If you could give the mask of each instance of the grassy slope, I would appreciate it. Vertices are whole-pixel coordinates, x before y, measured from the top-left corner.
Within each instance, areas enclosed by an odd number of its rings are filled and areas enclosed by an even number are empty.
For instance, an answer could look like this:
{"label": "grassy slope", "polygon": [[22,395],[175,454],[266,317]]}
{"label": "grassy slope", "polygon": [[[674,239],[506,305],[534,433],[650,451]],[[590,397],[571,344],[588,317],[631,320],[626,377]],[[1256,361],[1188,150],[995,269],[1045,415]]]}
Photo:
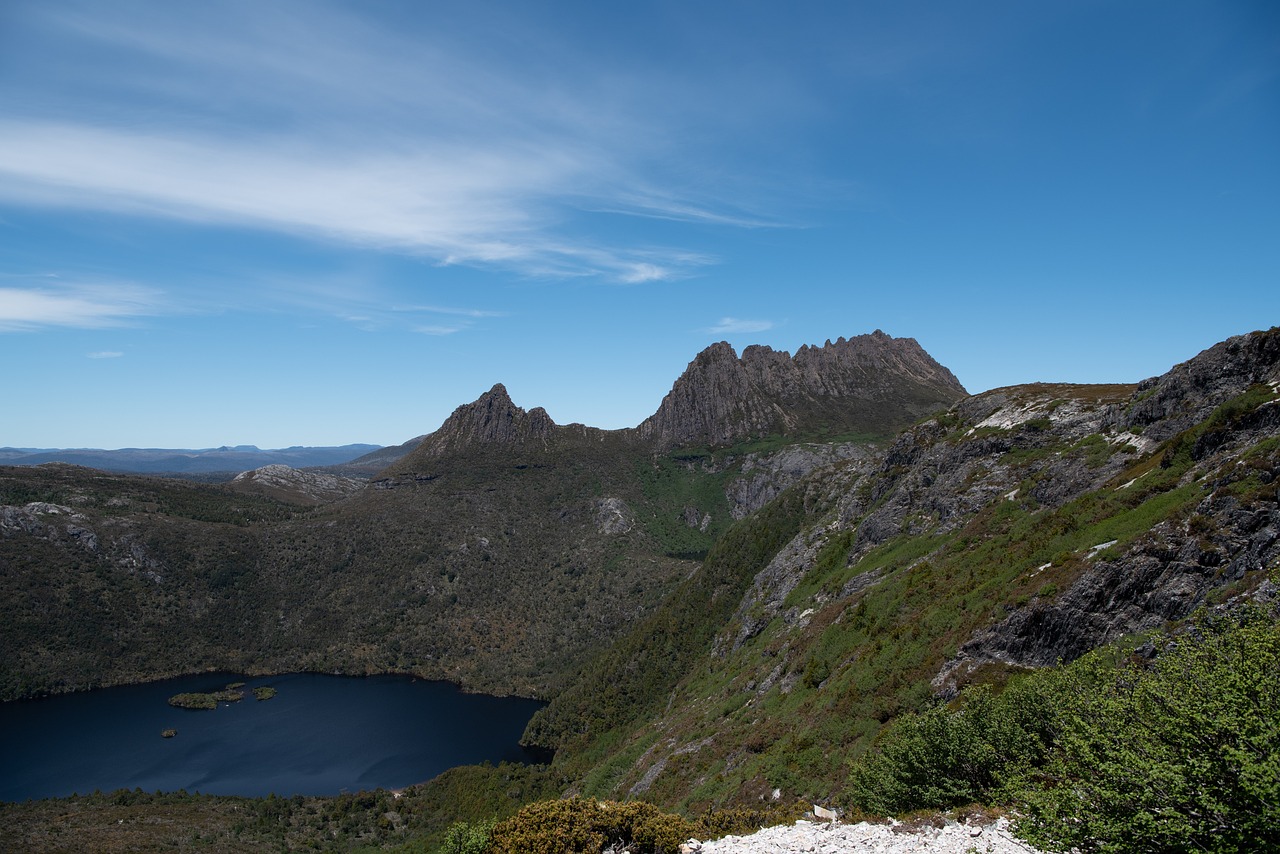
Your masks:
{"label": "grassy slope", "polygon": [[[1275,503],[1275,484],[1261,475],[1277,468],[1277,439],[1265,439],[1235,461],[1196,463],[1190,451],[1203,436],[1225,430],[1277,396],[1270,388],[1256,387],[1147,455],[1090,437],[1077,441],[1012,441],[1001,462],[1025,476],[1014,499],[994,500],[960,526],[945,531],[936,526],[892,537],[849,563],[859,521],[840,529],[832,508],[813,501],[803,508],[806,527],[832,530],[780,615],[737,650],[720,656],[709,654],[717,630],[726,649],[737,628],[726,620],[726,609],[699,609],[695,598],[675,600],[604,656],[530,728],[536,740],[559,711],[558,731],[576,733],[561,766],[580,780],[584,793],[620,797],[656,769],[644,798],[694,811],[713,805],[753,801],[777,787],[788,797],[839,798],[850,759],[863,752],[886,720],[929,703],[938,670],[974,632],[1039,597],[1051,598],[1067,588],[1095,560],[1113,558],[1141,545],[1160,522],[1191,524],[1197,504],[1208,495],[1231,496],[1244,505]],[[1100,471],[1100,483],[1058,506],[1039,506],[1032,497],[1038,478],[1053,476],[1044,461],[1074,457]],[[772,508],[744,522],[722,541],[784,541],[798,523],[794,512]],[[678,640],[684,675],[657,680],[640,663],[654,651],[662,659]],[[984,436],[943,418],[940,442],[981,441]],[[885,470],[870,480],[839,487],[875,495],[896,472]],[[621,697],[633,703],[631,716],[600,715]],[[855,576],[873,574],[877,582],[849,594]],[[989,667],[972,678],[998,682],[1007,674]],[[576,719],[558,707],[570,700],[582,711]],[[1031,423],[1012,432],[1033,433],[1044,425]],[[716,630],[688,618],[701,612]],[[744,572],[768,556],[739,564]],[[1101,553],[1092,547],[1116,541]],[[1097,390],[1077,389],[1086,398]]]}

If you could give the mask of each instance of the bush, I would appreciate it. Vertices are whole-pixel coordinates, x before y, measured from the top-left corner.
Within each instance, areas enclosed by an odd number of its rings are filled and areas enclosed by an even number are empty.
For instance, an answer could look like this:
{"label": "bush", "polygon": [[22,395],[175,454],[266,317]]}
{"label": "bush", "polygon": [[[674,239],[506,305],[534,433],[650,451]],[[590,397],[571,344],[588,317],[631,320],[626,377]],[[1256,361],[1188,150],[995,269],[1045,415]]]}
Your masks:
{"label": "bush", "polygon": [[1131,661],[1112,668],[1101,654],[1091,654],[1067,669],[1059,694],[1062,712],[1056,748],[1038,785],[1026,787],[1020,800],[1025,817],[1017,831],[1041,847],[1097,852],[1231,852],[1280,850],[1280,626],[1259,610],[1248,609],[1236,617],[1200,621],[1191,632],[1172,641],[1153,662]]}
{"label": "bush", "polygon": [[449,827],[438,850],[439,854],[484,854],[489,845],[492,828],[492,824],[485,822],[474,824],[463,822],[457,822]]}
{"label": "bush", "polygon": [[1249,608],[1229,617],[1202,618],[1176,638],[1157,641],[1161,651],[1152,659],[1127,655],[1116,647],[1098,650],[1067,666],[1047,669],[1015,681],[998,697],[985,687],[966,689],[954,709],[942,706],[894,721],[852,769],[849,792],[854,805],[879,814],[898,814],[924,808],[949,808],[972,802],[1011,804],[1023,815],[1015,830],[1039,848],[1087,852],[1231,852],[1280,850],[1280,623],[1259,609]]}
{"label": "bush", "polygon": [[987,685],[968,688],[962,695],[956,710],[941,705],[918,715],[901,717],[886,729],[873,748],[854,765],[850,779],[850,796],[856,808],[877,814],[895,815],[921,809],[945,809],[982,801],[1004,800],[1008,786],[1045,758],[1055,727],[1052,690],[1044,679],[1026,678],[1013,683],[997,698]]}
{"label": "bush", "polygon": [[693,821],[678,815],[664,813],[652,804],[641,802],[616,802],[574,798],[565,800],[539,802],[525,807],[514,816],[494,826],[487,850],[501,854],[596,854],[608,846],[625,847],[634,854],[670,854],[691,837],[706,840],[732,833],[750,833],[763,826],[792,821],[802,813],[795,805],[770,806],[766,808],[710,811]]}
{"label": "bush", "polygon": [[638,854],[659,854],[678,850],[678,846],[695,833],[695,825],[681,817],[662,813],[656,806],[641,802],[621,803],[574,798],[566,800],[538,802],[525,807],[514,816],[495,826],[490,841],[492,851],[508,854],[585,854],[602,851],[607,844],[622,843]]}

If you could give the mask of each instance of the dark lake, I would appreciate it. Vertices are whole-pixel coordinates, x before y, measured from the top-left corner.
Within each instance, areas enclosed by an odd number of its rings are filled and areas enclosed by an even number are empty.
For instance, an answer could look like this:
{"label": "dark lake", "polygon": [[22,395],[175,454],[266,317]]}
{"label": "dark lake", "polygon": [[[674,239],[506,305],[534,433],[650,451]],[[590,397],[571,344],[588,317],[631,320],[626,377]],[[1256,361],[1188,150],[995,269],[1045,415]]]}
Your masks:
{"label": "dark lake", "polygon": [[[0,705],[0,800],[13,801],[128,788],[240,795],[331,795],[377,788],[398,788],[427,780],[452,766],[490,761],[531,761],[517,743],[529,718],[542,704],[531,700],[464,694],[450,684],[398,676],[352,677],[300,674],[266,677],[207,674]],[[180,692],[214,692],[237,680],[245,682],[246,699],[210,710],[170,708],[166,699]],[[253,687],[276,687],[278,695],[266,701],[254,700]],[[162,730],[176,728],[176,738],[161,738]]]}

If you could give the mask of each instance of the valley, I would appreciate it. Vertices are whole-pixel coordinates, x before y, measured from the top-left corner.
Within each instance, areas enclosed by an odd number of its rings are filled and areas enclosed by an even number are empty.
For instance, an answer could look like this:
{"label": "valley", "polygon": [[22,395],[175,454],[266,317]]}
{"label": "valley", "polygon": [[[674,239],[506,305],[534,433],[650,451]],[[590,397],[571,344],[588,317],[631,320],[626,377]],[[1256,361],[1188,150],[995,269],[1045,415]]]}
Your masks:
{"label": "valley", "polygon": [[[652,417],[629,431],[556,424],[542,409],[523,410],[497,384],[359,485],[270,471],[255,489],[124,475],[58,464],[0,469],[1,690],[5,700],[216,670],[244,673],[408,673],[482,692],[547,700],[525,731],[525,744],[555,752],[545,769],[461,769],[405,795],[404,805],[432,803],[437,816],[413,830],[362,831],[362,845],[437,844],[447,822],[505,818],[527,802],[565,795],[648,803],[680,815],[820,803],[856,816],[873,802],[849,777],[918,712],[964,705],[979,686],[998,693],[1030,673],[1192,625],[1196,613],[1228,615],[1259,607],[1274,617],[1280,569],[1280,329],[1233,337],[1156,377],[1129,385],[1030,384],[970,395],[914,341],[874,333],[789,353],[715,345],[697,356]],[[516,796],[494,795],[499,778],[522,780]],[[182,805],[220,815],[223,804]]]}

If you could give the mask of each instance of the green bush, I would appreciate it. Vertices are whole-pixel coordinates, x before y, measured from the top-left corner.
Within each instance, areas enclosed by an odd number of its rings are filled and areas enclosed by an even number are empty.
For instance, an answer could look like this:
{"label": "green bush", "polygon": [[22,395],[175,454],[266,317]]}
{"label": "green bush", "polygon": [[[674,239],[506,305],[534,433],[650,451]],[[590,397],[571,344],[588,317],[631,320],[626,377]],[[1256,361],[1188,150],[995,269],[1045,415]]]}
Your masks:
{"label": "green bush", "polygon": [[873,748],[854,765],[850,779],[850,796],[854,806],[867,812],[890,815],[930,808],[944,809],[982,801],[1002,800],[1009,785],[1045,759],[1056,724],[1053,690],[1044,679],[1026,678],[1013,683],[997,697],[985,685],[965,690],[955,710],[941,705],[920,714],[901,717],[885,730]]}
{"label": "green bush", "polygon": [[457,822],[449,827],[438,850],[439,854],[484,854],[489,845],[492,828],[492,824],[487,822],[475,823]]}
{"label": "green bush", "polygon": [[1250,608],[1236,617],[1204,620],[1175,640],[1151,663],[1128,661],[1114,668],[1103,654],[1091,654],[1067,669],[1057,692],[1061,713],[1055,751],[1036,784],[1026,786],[1019,801],[1024,817],[1017,830],[1034,844],[1051,849],[1077,848],[1083,852],[1231,852],[1280,850],[1280,626],[1263,612]]}
{"label": "green bush", "polygon": [[973,802],[1013,804],[1021,815],[1016,831],[1040,848],[1086,852],[1231,852],[1280,850],[1280,623],[1258,608],[1246,608],[1233,616],[1203,617],[1178,636],[1157,641],[1160,651],[1152,660],[1113,647],[1100,649],[1067,666],[1051,668],[1014,681],[998,696],[985,687],[966,689],[953,709],[942,706],[894,721],[852,769],[849,794],[855,806],[880,814],[899,814],[920,808],[949,808]]}
{"label": "green bush", "polygon": [[710,811],[693,821],[678,815],[665,813],[650,803],[600,801],[573,797],[565,800],[539,802],[525,807],[514,816],[494,826],[487,851],[497,854],[597,854],[607,846],[624,847],[635,854],[670,854],[689,838],[712,839],[732,833],[750,833],[764,826],[792,821],[801,815],[795,805],[771,805],[767,808]]}

